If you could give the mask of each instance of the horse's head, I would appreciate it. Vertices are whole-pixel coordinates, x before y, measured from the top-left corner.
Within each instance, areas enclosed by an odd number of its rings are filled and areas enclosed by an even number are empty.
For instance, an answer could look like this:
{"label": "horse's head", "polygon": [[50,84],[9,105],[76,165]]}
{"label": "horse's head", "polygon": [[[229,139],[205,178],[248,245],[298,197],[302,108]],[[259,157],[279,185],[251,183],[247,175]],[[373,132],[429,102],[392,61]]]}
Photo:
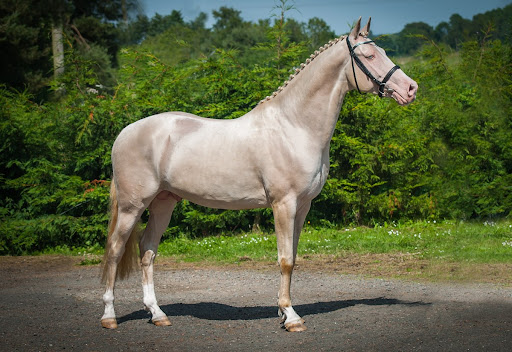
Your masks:
{"label": "horse's head", "polygon": [[365,27],[361,29],[361,17],[358,22],[346,39],[351,57],[351,64],[347,69],[347,78],[354,89],[358,89],[361,92],[372,92],[384,97],[391,97],[401,105],[407,105],[415,100],[418,84],[409,77],[396,65],[388,58],[384,50],[376,45],[373,41],[368,38],[370,27],[371,17]]}

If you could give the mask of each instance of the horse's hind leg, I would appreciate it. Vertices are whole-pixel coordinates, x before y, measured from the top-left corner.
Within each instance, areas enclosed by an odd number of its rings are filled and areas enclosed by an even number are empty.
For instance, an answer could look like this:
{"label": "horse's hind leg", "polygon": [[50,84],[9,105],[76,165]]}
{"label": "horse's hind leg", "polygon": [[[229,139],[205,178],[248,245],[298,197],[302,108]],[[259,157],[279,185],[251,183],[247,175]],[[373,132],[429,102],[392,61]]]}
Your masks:
{"label": "horse's hind leg", "polygon": [[161,237],[168,225],[177,200],[170,192],[162,191],[157,196],[152,202],[149,207],[149,218],[148,223],[140,242],[140,251],[142,267],[142,281],[144,297],[143,301],[146,310],[150,311],[152,315],[152,322],[158,326],[167,326],[171,324],[168,318],[158,305],[154,289],[153,272],[155,258]]}
{"label": "horse's hind leg", "polygon": [[104,313],[101,319],[102,326],[110,329],[117,328],[117,325],[114,308],[114,288],[117,275],[123,278],[129,274],[130,268],[126,267],[132,260],[132,258],[126,258],[133,256],[134,252],[131,247],[127,251],[127,243],[130,242],[128,248],[136,238],[136,225],[140,217],[141,211],[137,212],[123,212],[118,210],[116,205],[111,211],[116,213],[112,231],[109,236],[105,252],[103,278],[106,285],[105,292],[103,296],[103,300],[105,307]]}

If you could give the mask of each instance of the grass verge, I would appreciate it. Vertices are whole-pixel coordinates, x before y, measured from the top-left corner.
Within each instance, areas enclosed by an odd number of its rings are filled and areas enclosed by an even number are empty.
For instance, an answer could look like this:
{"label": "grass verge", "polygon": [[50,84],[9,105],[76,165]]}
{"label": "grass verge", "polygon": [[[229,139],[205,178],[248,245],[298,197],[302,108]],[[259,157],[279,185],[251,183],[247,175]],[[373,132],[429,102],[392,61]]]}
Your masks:
{"label": "grass verge", "polygon": [[[423,259],[446,261],[463,261],[479,263],[512,263],[512,222],[506,222],[436,222],[423,221],[425,222],[411,222],[404,224],[394,223],[378,225],[371,227],[354,227],[339,229],[305,227],[301,235],[298,251],[299,256],[331,255],[342,256],[348,253],[365,254],[374,254],[399,253]],[[171,256],[183,261],[199,261],[210,260],[224,262],[236,262],[242,260],[261,260],[276,259],[276,239],[274,234],[262,233],[247,233],[240,235],[222,235],[195,239],[187,236],[181,236],[166,240],[160,245],[159,252],[161,256]]]}
{"label": "grass verge", "polygon": [[[305,227],[301,235],[298,251],[298,264],[313,270],[325,270],[374,276],[435,280],[494,282],[512,284],[512,221],[491,222],[417,221],[415,222],[377,224],[373,227],[350,227],[338,229]],[[234,235],[227,234],[207,237],[195,238],[184,235],[168,239],[159,245],[159,262],[176,263],[189,263],[193,265],[229,265],[258,267],[258,263],[275,263],[277,259],[277,247],[275,233],[246,233]],[[93,265],[101,261],[102,249],[96,246],[89,248],[70,249],[66,247],[54,249],[46,254],[70,254],[83,257],[81,265]]]}
{"label": "grass verge", "polygon": [[[419,222],[377,224],[373,227],[353,227],[338,229],[304,227],[298,250],[298,264],[311,270],[327,271],[381,277],[406,278],[431,281],[485,282],[511,285],[512,281],[512,221],[491,222],[417,221]],[[159,250],[160,256],[176,262],[208,263],[220,265],[233,264],[244,267],[256,267],[258,262],[276,263],[277,256],[275,235],[266,233],[247,233],[233,236],[225,235],[195,239],[184,236],[170,239],[162,243]]]}

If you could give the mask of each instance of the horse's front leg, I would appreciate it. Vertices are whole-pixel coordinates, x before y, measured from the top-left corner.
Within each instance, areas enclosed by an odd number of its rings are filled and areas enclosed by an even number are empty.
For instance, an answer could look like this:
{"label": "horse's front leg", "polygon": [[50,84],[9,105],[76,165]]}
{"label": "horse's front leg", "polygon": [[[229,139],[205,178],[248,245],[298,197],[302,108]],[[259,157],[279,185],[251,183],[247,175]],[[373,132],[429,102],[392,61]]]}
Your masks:
{"label": "horse's front leg", "polygon": [[171,323],[167,316],[158,305],[155,293],[153,276],[154,268],[154,260],[156,256],[158,246],[162,235],[168,225],[174,208],[177,202],[169,192],[163,191],[153,200],[149,207],[149,211],[150,215],[147,226],[141,239],[140,245],[142,273],[143,301],[146,310],[150,312],[152,316],[152,322],[157,326],[169,326]]}
{"label": "horse's front leg", "polygon": [[296,200],[276,204],[273,207],[278,248],[278,263],[280,267],[281,274],[278,303],[278,313],[286,330],[294,332],[306,330],[303,319],[296,313],[292,306],[290,293],[291,279],[296,257],[299,237],[305,217],[309,209],[310,203],[305,204],[298,208]]}

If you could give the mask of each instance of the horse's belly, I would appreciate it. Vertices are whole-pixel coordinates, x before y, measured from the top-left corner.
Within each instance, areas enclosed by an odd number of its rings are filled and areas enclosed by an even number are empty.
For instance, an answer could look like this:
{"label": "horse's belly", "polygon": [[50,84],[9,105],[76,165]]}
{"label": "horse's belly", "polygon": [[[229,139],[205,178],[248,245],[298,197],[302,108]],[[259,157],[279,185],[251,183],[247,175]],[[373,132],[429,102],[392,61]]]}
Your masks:
{"label": "horse's belly", "polygon": [[179,167],[171,168],[168,173],[167,182],[169,190],[181,197],[192,202],[200,205],[214,208],[229,209],[249,209],[267,207],[268,203],[266,193],[263,186],[258,178],[255,174],[239,168],[230,169],[222,168],[208,167],[202,163],[198,163],[193,167]]}
{"label": "horse's belly", "polygon": [[260,190],[255,187],[251,187],[248,183],[245,187],[244,185],[226,182],[224,185],[213,181],[208,185],[200,183],[188,182],[187,185],[182,183],[171,185],[172,191],[182,198],[203,206],[214,208],[238,210],[243,209],[251,209],[265,207],[269,206],[266,195],[262,187]]}
{"label": "horse's belly", "polygon": [[270,207],[266,199],[250,198],[238,198],[238,199],[223,197],[213,197],[197,196],[192,194],[184,198],[194,203],[203,206],[212,208],[221,209],[237,210],[261,208]]}

